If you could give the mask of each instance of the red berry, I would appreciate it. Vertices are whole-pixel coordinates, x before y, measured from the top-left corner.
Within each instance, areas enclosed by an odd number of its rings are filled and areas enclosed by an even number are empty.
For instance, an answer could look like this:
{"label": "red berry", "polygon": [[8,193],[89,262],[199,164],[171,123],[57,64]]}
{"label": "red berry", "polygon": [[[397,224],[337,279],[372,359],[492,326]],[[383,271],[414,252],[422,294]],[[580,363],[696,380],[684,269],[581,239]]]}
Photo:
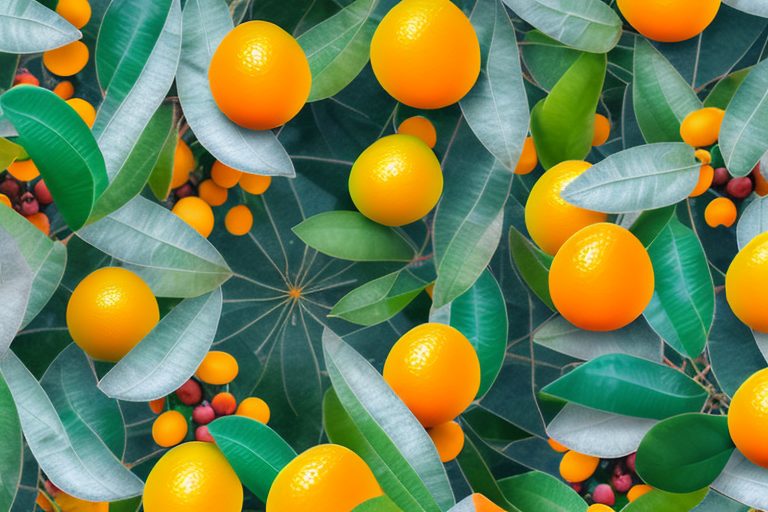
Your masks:
{"label": "red berry", "polygon": [[628,474],[621,474],[612,476],[611,481],[612,486],[617,492],[621,493],[625,493],[632,487],[633,481],[632,476]]}
{"label": "red berry", "polygon": [[615,501],[615,495],[613,489],[607,484],[598,484],[595,488],[592,494],[592,498],[595,503],[604,504],[610,506],[614,505]]}
{"label": "red berry", "polygon": [[200,425],[206,425],[215,419],[216,415],[214,410],[211,405],[206,402],[202,403],[204,404],[199,405],[193,410],[192,417],[195,422]]}
{"label": "red berry", "polygon": [[37,86],[39,86],[39,80],[32,74],[28,70],[21,68],[17,73],[14,78],[13,85],[27,84]]}
{"label": "red berry", "polygon": [[37,199],[41,204],[46,205],[52,203],[53,199],[47,186],[43,180],[39,180],[34,187],[34,193]]}
{"label": "red berry", "polygon": [[627,468],[634,473],[636,472],[635,464],[636,458],[636,453],[633,453],[628,456],[627,455],[626,462]]}
{"label": "red berry", "polygon": [[221,392],[215,395],[211,401],[211,405],[218,416],[224,416],[233,414],[236,410],[237,404],[235,397],[231,393],[225,392]]}
{"label": "red berry", "polygon": [[20,213],[26,217],[36,214],[39,210],[39,203],[31,193],[28,192],[21,196],[20,205]]}
{"label": "red berry", "polygon": [[727,169],[723,167],[715,168],[713,177],[712,186],[721,186],[727,183],[730,179],[730,175]]}
{"label": "red berry", "polygon": [[202,389],[199,383],[192,379],[187,380],[180,388],[176,390],[176,395],[183,404],[188,405],[196,405],[200,403],[202,399]]}
{"label": "red berry", "polygon": [[193,195],[194,191],[192,185],[189,183],[185,183],[185,184],[176,189],[175,192],[176,195],[179,199]]}
{"label": "red berry", "polygon": [[44,483],[44,488],[47,493],[53,497],[55,497],[60,491],[60,490],[54,483],[47,479]]}
{"label": "red berry", "polygon": [[13,200],[17,198],[20,192],[21,188],[19,182],[17,181],[9,175],[6,180],[0,182],[0,192],[8,197]]}
{"label": "red berry", "polygon": [[583,489],[583,484],[580,482],[576,482],[578,483],[571,483],[569,484],[575,492],[580,493],[581,493]]}
{"label": "red berry", "polygon": [[736,199],[742,199],[750,195],[754,187],[752,181],[749,177],[738,177],[730,180],[726,186],[726,192],[732,197]]}
{"label": "red berry", "polygon": [[202,425],[197,427],[195,431],[195,438],[197,441],[208,442],[214,443],[215,442],[206,425]]}

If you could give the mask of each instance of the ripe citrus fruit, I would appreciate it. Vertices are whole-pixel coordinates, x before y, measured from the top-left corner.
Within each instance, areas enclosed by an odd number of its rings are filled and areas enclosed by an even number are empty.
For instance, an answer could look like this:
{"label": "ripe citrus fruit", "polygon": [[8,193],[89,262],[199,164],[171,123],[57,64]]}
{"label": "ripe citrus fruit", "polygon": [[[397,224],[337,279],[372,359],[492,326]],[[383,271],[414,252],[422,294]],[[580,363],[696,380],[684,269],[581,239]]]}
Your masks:
{"label": "ripe citrus fruit", "polygon": [[68,302],[66,314],[66,321],[71,336],[75,343],[94,359],[115,362],[124,356],[155,327],[159,320],[159,310],[157,302],[150,288],[139,276],[128,270],[117,267],[105,267],[92,272],[77,285]]}
{"label": "ripe citrus fruit", "polygon": [[60,82],[54,87],[53,92],[57,95],[64,100],[68,100],[73,97],[74,91],[74,87],[71,81],[65,80]]}
{"label": "ripe citrus fruit", "polygon": [[549,288],[553,303],[564,318],[579,328],[596,331],[607,331],[622,328],[636,319],[650,302],[654,289],[654,272],[650,258],[642,243],[629,231],[617,225],[608,223],[598,223],[583,228],[566,241],[555,256],[550,267]]}
{"label": "ripe citrus fruit", "polygon": [[549,446],[555,451],[560,453],[564,453],[570,450],[565,446],[551,438],[549,438],[548,441]]}
{"label": "ripe citrus fruit", "polygon": [[714,169],[710,165],[702,164],[700,168],[698,181],[694,189],[689,195],[689,197],[697,197],[702,195],[711,187],[714,177]]}
{"label": "ripe citrus fruit", "polygon": [[475,512],[504,512],[504,509],[498,506],[482,494],[478,493],[471,494]]}
{"label": "ripe citrus fruit", "polygon": [[571,483],[575,483],[582,482],[590,478],[594,473],[600,461],[598,457],[583,454],[573,451],[568,451],[563,457],[558,468],[563,479]]}
{"label": "ripe citrus fruit", "polygon": [[242,189],[248,193],[254,195],[260,195],[266,192],[271,185],[272,177],[267,175],[259,175],[243,173],[239,181],[239,184]]}
{"label": "ripe citrus fruit", "polygon": [[677,42],[686,40],[698,35],[713,21],[719,9],[722,0],[618,0],[617,4],[622,14],[631,25],[639,32],[650,39],[661,42]]}
{"label": "ripe citrus fruit", "polygon": [[30,181],[36,178],[41,174],[31,158],[26,160],[17,160],[10,164],[7,169],[10,174],[19,181]]}
{"label": "ripe citrus fruit", "polygon": [[420,139],[431,148],[435,147],[437,135],[436,130],[433,124],[426,118],[422,116],[413,116],[403,121],[399,126],[397,130],[398,134],[412,135]]}
{"label": "ripe citrus fruit", "polygon": [[768,446],[765,442],[764,434],[768,429],[768,368],[754,373],[738,388],[731,401],[728,413],[728,427],[731,438],[739,451],[749,460],[759,466],[768,468]]}
{"label": "ripe citrus fruit", "polygon": [[198,196],[211,206],[220,206],[226,202],[228,194],[228,189],[218,186],[212,179],[208,179],[201,182],[198,187]]}
{"label": "ripe citrus fruit", "polygon": [[309,96],[312,78],[308,61],[301,47],[291,35],[275,24],[265,21],[250,21],[237,26],[224,37],[213,55],[208,72],[209,81],[213,97],[220,110],[233,122],[246,128],[257,130],[267,130],[283,125],[294,117],[301,109]]}
{"label": "ripe citrus fruit", "polygon": [[223,385],[228,384],[234,380],[238,374],[239,368],[237,361],[231,354],[221,351],[209,351],[206,355],[196,371],[196,376],[202,381],[208,384],[217,385]]}
{"label": "ripe citrus fruit", "polygon": [[375,75],[382,87],[399,102],[419,109],[437,109],[456,103],[473,87],[480,73],[480,46],[474,28],[465,14],[449,0],[403,0],[395,5],[384,17],[377,28],[371,41],[370,60]]}
{"label": "ripe citrus fruit", "polygon": [[230,234],[237,236],[241,236],[247,234],[250,230],[253,224],[253,216],[249,208],[245,205],[237,205],[230,209],[225,216],[225,227]]}
{"label": "ripe citrus fruit", "polygon": [[614,509],[604,504],[593,504],[588,507],[587,512],[614,512]]}
{"label": "ripe citrus fruit", "polygon": [[183,139],[178,139],[175,151],[173,170],[171,182],[171,188],[174,189],[179,187],[189,180],[189,174],[194,170],[196,165],[193,153],[187,144]]}
{"label": "ripe citrus fruit", "polygon": [[[109,502],[91,502],[74,497],[60,490],[53,496],[58,509],[62,512],[109,512]],[[43,510],[49,512],[53,512],[54,509],[46,497],[42,496],[44,501],[40,500],[38,502]]]}
{"label": "ripe citrus fruit", "polygon": [[73,98],[66,101],[66,102],[79,116],[89,128],[93,126],[96,116],[96,110],[90,103],[80,98]]}
{"label": "ripe citrus fruit", "polygon": [[236,411],[236,415],[248,417],[265,424],[269,421],[271,413],[267,403],[262,399],[255,397],[248,397],[239,404]]}
{"label": "ripe citrus fruit", "polygon": [[704,215],[706,224],[713,228],[717,227],[721,225],[727,228],[732,226],[735,222],[737,218],[738,212],[734,203],[731,199],[724,197],[718,197],[709,202],[705,209]]}
{"label": "ripe citrus fruit", "polygon": [[633,486],[627,493],[627,498],[629,502],[635,501],[635,500],[653,490],[653,488],[649,485],[643,484],[639,484]]}
{"label": "ripe citrus fruit", "polygon": [[324,444],[310,448],[296,457],[279,472],[270,489],[266,505],[266,512],[327,512],[350,511],[363,502],[383,494],[371,470],[359,456],[347,448],[333,444]]}
{"label": "ripe citrus fruit", "polygon": [[190,196],[178,200],[171,211],[178,216],[204,237],[208,237],[212,232],[214,225],[214,216],[211,207],[203,200],[195,196]]}
{"label": "ripe citrus fruit", "polygon": [[689,113],[684,119],[680,127],[680,134],[683,140],[692,147],[699,147],[710,146],[718,140],[721,125],[725,114],[724,110],[713,107],[706,107]]}
{"label": "ripe citrus fruit", "polygon": [[592,142],[592,146],[601,146],[607,142],[610,136],[611,126],[609,119],[605,116],[601,114],[595,114],[595,121],[593,138]]}
{"label": "ripe citrus fruit", "polygon": [[728,302],[735,315],[744,323],[754,330],[768,333],[768,318],[765,314],[763,305],[768,298],[768,233],[762,233],[754,238],[741,249],[733,259],[726,273],[725,291]]}
{"label": "ripe citrus fruit", "polygon": [[243,493],[242,486],[236,474],[215,444],[202,442],[188,442],[169,450],[157,463],[151,471],[147,479],[143,496],[143,506],[146,512],[240,512],[243,504]]}
{"label": "ripe citrus fruit", "polygon": [[475,349],[463,334],[451,326],[438,323],[426,323],[415,327],[406,333],[394,344],[385,361],[383,375],[385,380],[426,429],[454,419],[470,405],[479,390],[480,380],[480,365]]}
{"label": "ripe citrus fruit", "polygon": [[226,165],[217,160],[214,163],[211,169],[211,179],[220,187],[228,189],[234,187],[240,180],[243,173],[240,171]]}
{"label": "ripe citrus fruit", "polygon": [[524,142],[521,155],[514,171],[515,174],[523,175],[528,174],[534,170],[538,163],[537,155],[532,136],[527,136]]}
{"label": "ripe citrus fruit", "polygon": [[87,64],[89,57],[89,51],[87,46],[81,41],[75,41],[62,47],[52,50],[46,51],[43,55],[43,63],[48,70],[54,74],[61,76],[71,76],[80,72]]}
{"label": "ripe citrus fruit", "polygon": [[45,213],[41,212],[36,213],[26,217],[28,221],[47,236],[50,235],[50,221],[48,217]]}
{"label": "ripe citrus fruit", "polygon": [[465,439],[463,430],[459,424],[455,421],[451,421],[437,425],[426,430],[435,445],[442,462],[446,463],[455,459],[463,449]]}
{"label": "ripe citrus fruit", "polygon": [[414,136],[397,134],[384,137],[375,142],[362,152],[353,165],[349,179],[349,191],[354,204],[363,215],[376,222],[390,226],[399,226],[412,223],[420,219],[430,212],[438,202],[443,190],[443,177],[438,159],[429,147],[421,140]]}
{"label": "ripe citrus fruit", "polygon": [[56,7],[56,12],[65,19],[77,28],[80,29],[88,23],[91,17],[91,7],[88,0],[58,0]]}
{"label": "ripe citrus fruit", "polygon": [[569,184],[589,168],[592,164],[582,161],[565,161],[551,168],[540,177],[531,190],[525,206],[525,221],[528,232],[535,243],[545,252],[551,255],[555,255],[568,238],[576,232],[586,226],[597,223],[604,222],[607,218],[606,214],[585,209],[575,206],[565,201],[561,196],[562,191]]}
{"label": "ripe citrus fruit", "polygon": [[159,415],[152,424],[152,436],[155,443],[162,447],[169,447],[174,446],[182,442],[186,436],[188,431],[188,425],[186,420],[182,414],[175,410],[169,410]]}

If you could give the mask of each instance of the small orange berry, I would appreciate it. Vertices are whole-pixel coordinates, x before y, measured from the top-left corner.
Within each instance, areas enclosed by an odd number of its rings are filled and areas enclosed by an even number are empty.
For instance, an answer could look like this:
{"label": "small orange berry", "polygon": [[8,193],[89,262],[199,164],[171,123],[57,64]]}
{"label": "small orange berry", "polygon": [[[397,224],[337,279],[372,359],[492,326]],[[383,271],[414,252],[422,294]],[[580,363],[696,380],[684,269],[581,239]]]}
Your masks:
{"label": "small orange berry", "polygon": [[555,440],[551,438],[549,438],[547,442],[552,449],[557,452],[562,453],[569,451],[569,448],[568,448]]}
{"label": "small orange berry", "polygon": [[57,13],[77,28],[80,29],[88,23],[91,17],[92,11],[88,0],[59,0],[56,9]]}
{"label": "small orange berry", "polygon": [[240,179],[239,184],[242,189],[251,194],[256,195],[262,194],[269,188],[272,179],[271,176],[267,176],[243,173]]}
{"label": "small orange berry", "polygon": [[599,113],[595,115],[594,133],[593,135],[592,146],[601,146],[607,142],[610,136],[611,126],[609,119],[605,116]]}
{"label": "small orange berry", "polygon": [[699,160],[702,164],[710,164],[711,162],[711,153],[708,151],[704,149],[697,149],[694,154],[695,158]]}
{"label": "small orange berry", "polygon": [[639,484],[633,486],[627,493],[627,498],[631,503],[643,495],[653,490],[653,488],[646,484]]}
{"label": "small orange berry", "polygon": [[149,402],[149,406],[152,411],[156,414],[160,414],[163,410],[165,406],[165,397],[161,397],[163,398],[156,399]]}
{"label": "small orange berry", "polygon": [[64,100],[70,100],[74,94],[74,87],[71,81],[65,80],[60,82],[54,87],[53,92],[57,95]]}
{"label": "small orange berry", "polygon": [[711,187],[714,177],[714,170],[709,164],[702,164],[699,173],[699,179],[695,187],[689,195],[689,197],[697,197],[703,194]]}
{"label": "small orange berry", "polygon": [[152,435],[155,443],[162,447],[170,447],[179,444],[186,437],[188,429],[187,421],[181,413],[175,410],[171,410],[163,413],[155,419],[152,428]]}
{"label": "small orange berry", "polygon": [[397,134],[405,134],[414,136],[420,139],[431,148],[435,147],[437,135],[434,125],[425,117],[421,116],[413,116],[403,121],[399,126],[397,130]]}
{"label": "small orange berry", "polygon": [[214,216],[211,207],[203,200],[195,196],[191,196],[180,199],[173,207],[172,212],[186,222],[203,236],[207,238],[212,232],[214,225]]}
{"label": "small orange berry", "polygon": [[481,493],[475,493],[471,495],[474,508],[475,512],[504,512],[504,509],[498,506]]}
{"label": "small orange berry", "polygon": [[464,433],[460,425],[455,421],[451,421],[437,425],[426,430],[435,445],[442,462],[447,463],[455,459],[463,449],[465,440]]}
{"label": "small orange berry", "polygon": [[265,424],[269,421],[271,413],[267,403],[262,399],[255,397],[248,397],[241,402],[238,406],[236,411],[236,415],[248,417]]}
{"label": "small orange berry", "polygon": [[717,227],[721,225],[727,228],[732,226],[735,222],[738,214],[737,209],[732,200],[724,197],[718,197],[710,202],[706,207],[704,214],[707,225],[713,228]]}
{"label": "small orange berry", "polygon": [[247,234],[250,230],[253,224],[253,216],[249,208],[244,205],[237,205],[229,210],[225,218],[225,227],[230,234],[237,236],[241,236]]}
{"label": "small orange berry", "polygon": [[173,170],[171,182],[171,188],[174,189],[179,187],[189,180],[189,174],[195,169],[196,165],[193,153],[187,144],[183,139],[178,139],[175,151]]}
{"label": "small orange berry", "polygon": [[231,393],[225,392],[221,392],[215,395],[211,401],[211,405],[218,416],[231,415],[236,411],[237,405],[236,399]]}
{"label": "small orange berry", "polygon": [[2,204],[8,207],[12,207],[12,205],[11,201],[8,196],[4,194],[0,194],[0,204]]}
{"label": "small orange berry", "polygon": [[44,212],[38,212],[25,218],[48,237],[50,234],[50,222],[48,217]]}
{"label": "small orange berry", "polygon": [[214,385],[224,385],[228,384],[234,380],[238,374],[239,368],[237,361],[231,354],[221,351],[209,351],[206,355],[196,371],[196,376],[201,380],[206,383]]}
{"label": "small orange berry", "polygon": [[762,197],[768,195],[768,182],[765,178],[760,171],[759,167],[751,172],[754,179],[754,190],[756,194]]}
{"label": "small orange berry", "polygon": [[211,169],[211,179],[219,186],[227,189],[231,188],[238,184],[243,173],[240,171],[228,166],[217,160],[213,165]]}
{"label": "small orange berry", "polygon": [[76,112],[89,128],[93,126],[96,116],[96,110],[90,103],[80,98],[73,98],[66,101],[67,104]]}
{"label": "small orange berry", "polygon": [[228,194],[228,190],[219,186],[212,179],[208,179],[201,182],[198,187],[198,191],[199,197],[209,204],[211,206],[220,206],[226,202]]}
{"label": "small orange berry", "polygon": [[54,74],[61,76],[71,76],[80,72],[87,64],[89,57],[89,48],[81,41],[75,41],[62,47],[52,50],[46,51],[43,55],[43,63],[48,70]]}
{"label": "small orange berry", "polygon": [[26,160],[17,160],[10,164],[7,169],[10,174],[19,181],[30,181],[36,178],[41,174],[31,158]]}
{"label": "small orange berry", "polygon": [[529,136],[525,140],[523,146],[521,156],[514,171],[515,174],[523,175],[528,174],[534,170],[538,163],[538,160],[533,138]]}
{"label": "small orange berry", "polygon": [[563,457],[559,467],[560,473],[563,479],[570,483],[575,483],[582,482],[590,478],[594,473],[600,461],[599,458],[569,450]]}
{"label": "small orange berry", "polygon": [[724,110],[713,107],[707,107],[689,113],[684,119],[680,127],[680,134],[683,140],[692,147],[699,147],[710,146],[718,140],[721,125],[725,114]]}

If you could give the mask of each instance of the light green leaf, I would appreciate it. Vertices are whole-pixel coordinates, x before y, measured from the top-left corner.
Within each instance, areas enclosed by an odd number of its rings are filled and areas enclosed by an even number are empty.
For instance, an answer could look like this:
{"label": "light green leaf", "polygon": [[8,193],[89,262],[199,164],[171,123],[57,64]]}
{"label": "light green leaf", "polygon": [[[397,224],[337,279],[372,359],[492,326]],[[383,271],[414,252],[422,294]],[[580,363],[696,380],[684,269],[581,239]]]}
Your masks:
{"label": "light green leaf", "polygon": [[397,506],[390,498],[384,495],[368,500],[354,508],[351,512],[402,512],[402,509]]}
{"label": "light green leaf", "polygon": [[739,451],[735,449],[726,466],[719,476],[711,485],[713,489],[741,503],[759,510],[768,509],[768,471],[764,468],[754,465],[743,456]]}
{"label": "light green leaf", "polygon": [[642,496],[621,509],[624,512],[654,512],[662,510],[665,512],[688,512],[701,502],[705,497],[708,491],[708,487],[688,494],[677,494],[669,493],[656,489]]}
{"label": "light green leaf", "polygon": [[1,374],[0,377],[0,409],[3,413],[0,417],[0,435],[4,441],[0,445],[0,509],[10,511],[18,490],[22,475],[23,465],[23,460],[22,456],[24,451],[22,434],[20,422],[11,393]]}
{"label": "light green leaf", "polygon": [[705,99],[703,106],[719,108],[725,110],[728,106],[732,98],[751,70],[751,68],[745,68],[732,73],[716,83]]}
{"label": "light green leaf", "polygon": [[25,54],[38,53],[58,48],[81,38],[82,34],[72,25],[53,11],[34,0],[4,0],[0,5],[0,52],[19,54]]}
{"label": "light green leaf", "polygon": [[34,276],[22,254],[17,243],[11,234],[0,226],[0,297],[3,297],[3,305],[0,309],[0,356],[7,351],[20,328],[26,311],[33,283]]}
{"label": "light green leaf", "polygon": [[549,269],[552,261],[552,257],[540,250],[534,243],[529,240],[512,225],[509,232],[510,255],[513,264],[526,284],[542,302],[554,311],[555,309],[550,296],[548,280],[549,276]]}
{"label": "light green leaf", "polygon": [[768,5],[761,0],[723,0],[723,3],[744,12],[757,16],[768,18]]}
{"label": "light green leaf", "polygon": [[743,249],[752,239],[768,230],[768,198],[764,197],[756,197],[753,201],[748,204],[739,217],[737,228],[737,240],[739,249]]}

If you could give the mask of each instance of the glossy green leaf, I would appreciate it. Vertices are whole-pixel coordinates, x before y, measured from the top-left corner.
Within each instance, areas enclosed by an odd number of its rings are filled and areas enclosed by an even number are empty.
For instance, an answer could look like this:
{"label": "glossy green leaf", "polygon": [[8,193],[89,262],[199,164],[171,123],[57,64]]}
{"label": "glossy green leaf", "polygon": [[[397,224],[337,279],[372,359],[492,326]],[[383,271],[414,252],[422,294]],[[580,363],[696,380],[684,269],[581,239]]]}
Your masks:
{"label": "glossy green leaf", "polygon": [[0,409],[3,413],[0,417],[0,435],[4,441],[0,445],[0,510],[10,510],[18,491],[18,487],[21,482],[23,463],[23,441],[21,427],[12,395],[1,374],[0,377]]}
{"label": "glossy green leaf", "polygon": [[194,374],[210,347],[217,329],[222,305],[222,297],[220,288],[208,294],[183,301],[173,308],[141,342],[116,364],[100,381],[99,388],[108,396],[122,400],[138,402],[154,400],[170,394],[177,389]]}
{"label": "glossy green leaf", "polygon": [[652,210],[643,211],[632,224],[629,229],[643,244],[647,249],[666,227],[675,214],[675,205]]}
{"label": "glossy green leaf", "polygon": [[353,509],[352,512],[402,512],[402,509],[395,504],[387,495],[383,495],[364,502]]}
{"label": "glossy green leaf", "polygon": [[754,465],[743,456],[739,451],[735,450],[731,456],[725,468],[711,486],[715,490],[750,507],[763,510],[768,509],[768,471],[764,468]]}
{"label": "glossy green leaf", "polygon": [[560,79],[546,98],[537,103],[531,112],[531,130],[540,164],[547,169],[565,160],[583,160],[590,151],[594,130],[595,114],[603,85],[607,63],[605,55],[588,53],[581,55]]}
{"label": "glossy green leaf", "polygon": [[467,484],[473,492],[482,494],[492,502],[510,512],[521,512],[510,503],[502,491],[491,470],[478,448],[477,444],[482,442],[477,434],[468,425],[463,425],[465,436],[464,447],[457,457],[456,461]]}
{"label": "glossy green leaf", "polygon": [[739,217],[737,227],[737,240],[739,249],[743,249],[752,239],[768,230],[768,198],[762,197],[757,197],[746,206]]}
{"label": "glossy green leaf", "polygon": [[71,229],[77,230],[87,221],[97,197],[106,189],[107,181],[104,160],[91,132],[76,112],[60,98],[51,92],[39,87],[16,87],[0,96],[0,106],[5,117],[11,121],[19,133],[18,141],[34,160],[56,203],[59,211]]}
{"label": "glossy green leaf", "polygon": [[744,12],[755,15],[755,16],[768,17],[768,5],[760,0],[723,0],[724,3]]}
{"label": "glossy green leaf", "polygon": [[4,169],[6,168],[17,159],[26,153],[22,147],[4,138],[0,138],[0,169]]}
{"label": "glossy green leaf", "polygon": [[221,450],[237,474],[241,482],[261,500],[265,503],[271,486],[281,469],[296,457],[296,452],[274,431],[266,425],[251,418],[240,416],[229,416],[220,418],[209,424],[209,430]]}
{"label": "glossy green leaf", "polygon": [[356,211],[331,211],[318,214],[305,220],[293,228],[293,232],[305,243],[318,251],[333,257],[353,261],[411,261],[416,251],[396,229],[373,222]]}
{"label": "glossy green leaf", "polygon": [[140,275],[152,289],[155,295],[163,297],[196,297],[217,288],[232,275],[226,262],[214,247],[185,222],[165,208],[141,197],[137,197],[117,211],[80,231],[77,235],[90,244],[122,262],[124,266]]}
{"label": "glossy green leaf", "polygon": [[543,393],[592,408],[613,413],[655,419],[661,419],[678,414],[700,410],[708,396],[704,388],[686,375],[667,366],[632,356],[621,354],[610,354],[599,357],[579,366],[542,389]]}
{"label": "glossy green leaf", "polygon": [[510,253],[513,264],[523,280],[539,299],[552,310],[555,310],[549,291],[549,268],[553,258],[542,251],[512,225],[509,232]]}
{"label": "glossy green leaf", "polygon": [[26,311],[33,283],[34,276],[25,259],[16,241],[10,233],[6,231],[0,225],[0,296],[4,297],[3,306],[0,310],[0,356],[8,349],[20,328]]}
{"label": "glossy green leaf", "polygon": [[645,140],[649,143],[681,141],[680,124],[689,113],[700,108],[701,104],[695,92],[666,58],[643,37],[635,38],[633,94],[634,111],[639,126]]}
{"label": "glossy green leaf", "polygon": [[508,501],[524,512],[532,511],[565,512],[587,512],[587,503],[576,492],[565,483],[548,474],[538,471],[532,471],[523,474],[499,480],[498,484]]}
{"label": "glossy green leaf", "polygon": [[718,82],[713,88],[707,96],[703,105],[705,107],[713,107],[725,110],[738,89],[750,72],[751,68],[745,68],[730,74]]}
{"label": "glossy green leaf", "polygon": [[686,198],[698,183],[700,164],[694,159],[693,148],[683,143],[658,143],[631,148],[611,155],[594,165],[566,187],[561,196],[572,204],[585,208],[608,213],[624,213],[659,208],[676,203]]}
{"label": "glossy green leaf", "polygon": [[198,140],[216,159],[233,168],[249,173],[290,176],[295,174],[291,159],[271,131],[253,131],[235,125],[218,109],[210,90],[207,71],[213,53],[223,38],[234,27],[225,0],[188,0],[184,6],[182,52],[177,74],[177,86],[181,105],[187,121]]}
{"label": "glossy green leaf", "polygon": [[57,48],[80,39],[82,35],[76,28],[53,11],[34,0],[4,0],[0,5],[0,52],[23,54],[38,53]]}
{"label": "glossy green leaf", "polygon": [[662,510],[665,512],[688,512],[701,502],[706,496],[708,489],[705,488],[698,491],[686,494],[674,494],[655,489],[637,499],[621,509],[624,512],[653,512]]}
{"label": "glossy green leaf", "polygon": [[669,418],[657,424],[647,433],[638,449],[636,463],[637,472],[645,483],[667,492],[678,493],[690,493],[710,485],[718,476],[726,465],[734,449],[728,430],[727,417],[695,413],[689,413]]}
{"label": "glossy green leaf", "polygon": [[524,43],[520,47],[522,58],[528,71],[540,87],[547,91],[551,90],[560,78],[580,56],[581,52],[563,45],[557,41],[537,30],[531,30],[525,34]]}
{"label": "glossy green leaf", "polygon": [[171,127],[166,136],[156,160],[155,165],[148,178],[147,184],[155,198],[161,201],[165,200],[169,194],[173,173],[173,169],[175,157],[175,152],[178,142],[178,129],[175,122]]}

